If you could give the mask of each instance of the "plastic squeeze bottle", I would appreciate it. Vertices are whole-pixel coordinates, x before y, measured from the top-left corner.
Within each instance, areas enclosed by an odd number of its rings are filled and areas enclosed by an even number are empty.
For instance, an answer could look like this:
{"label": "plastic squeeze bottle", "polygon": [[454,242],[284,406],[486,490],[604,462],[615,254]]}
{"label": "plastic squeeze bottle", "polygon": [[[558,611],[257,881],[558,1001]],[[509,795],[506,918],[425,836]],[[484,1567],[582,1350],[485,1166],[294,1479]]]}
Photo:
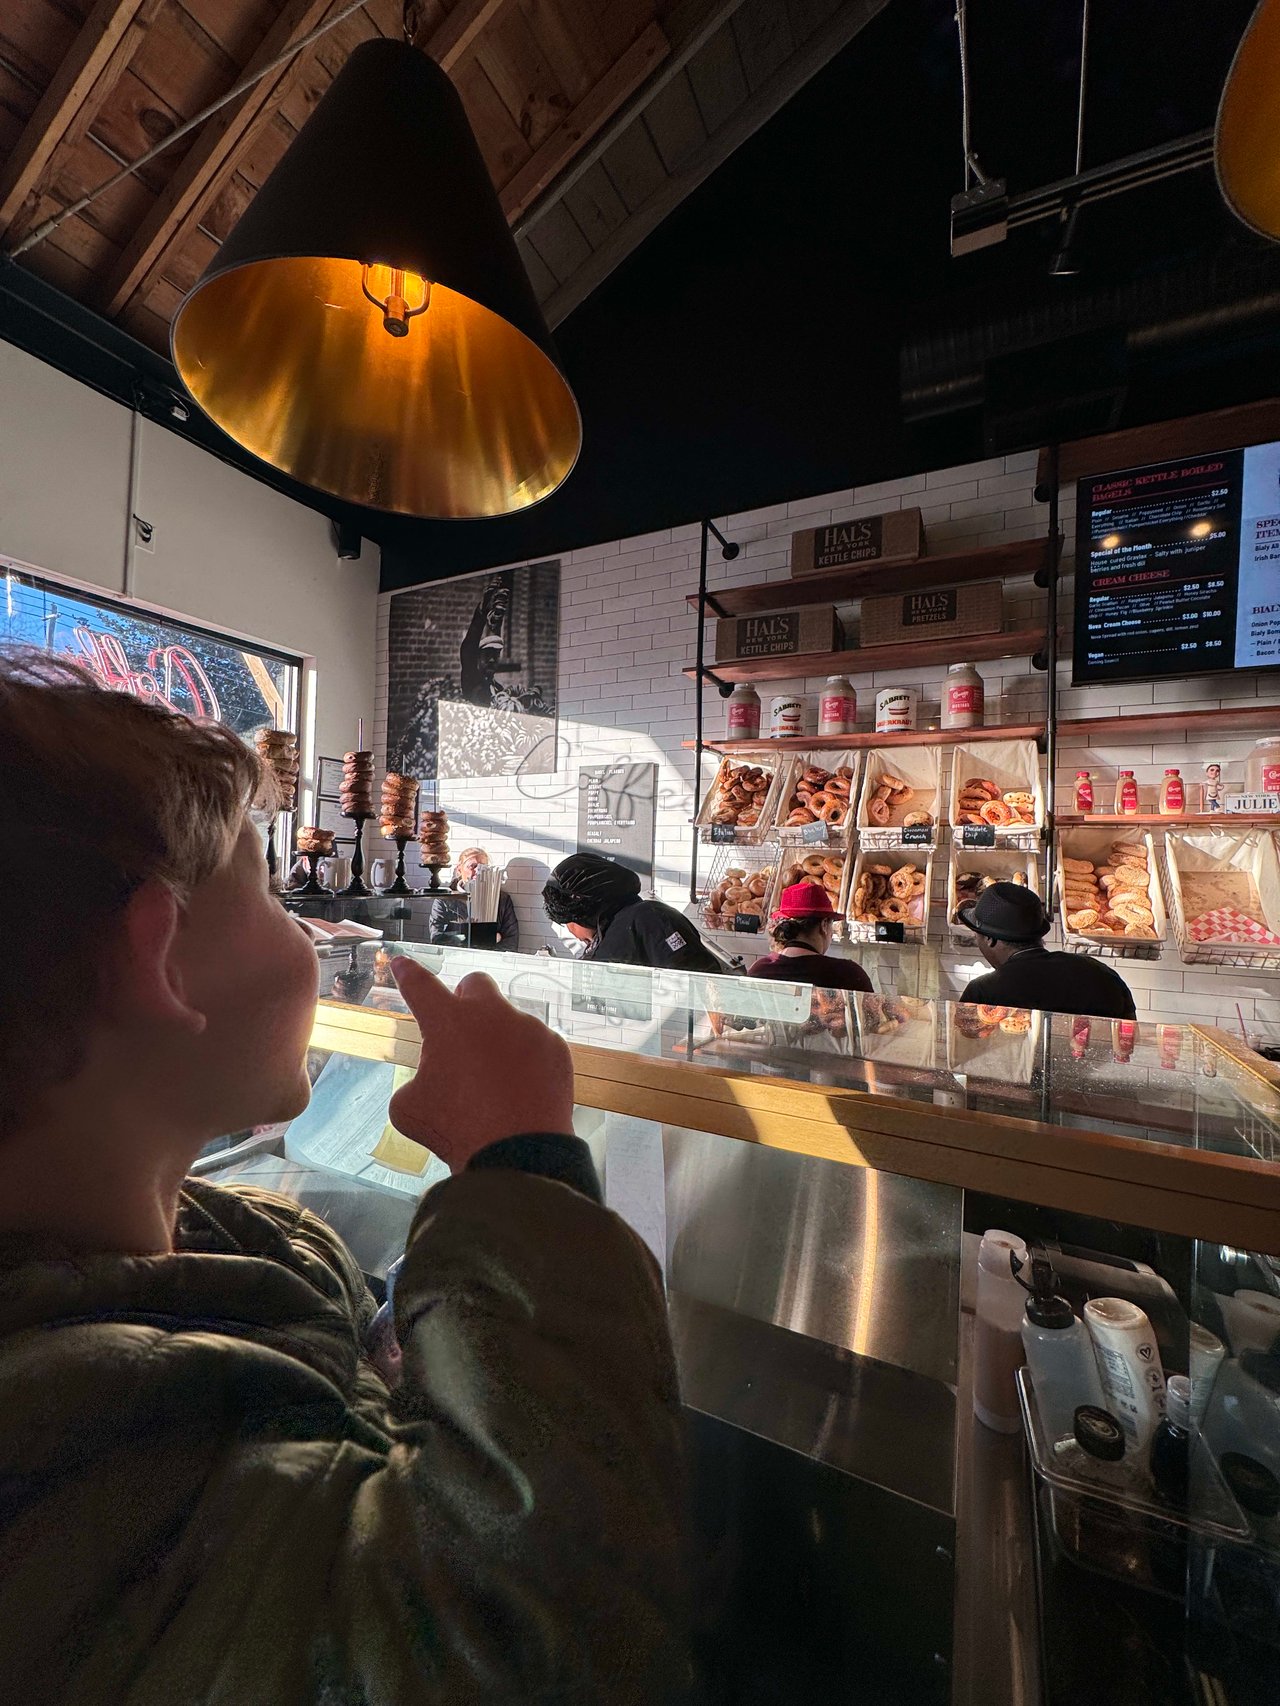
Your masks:
{"label": "plastic squeeze bottle", "polygon": [[1030,1285],[1018,1275],[1019,1282],[1028,1290],[1021,1333],[1026,1359],[1034,1384],[1036,1403],[1045,1432],[1055,1441],[1073,1435],[1075,1414],[1081,1406],[1103,1408],[1103,1395],[1089,1334],[1066,1299],[1057,1292],[1057,1280],[1045,1251],[1039,1247],[1032,1252]]}
{"label": "plastic squeeze bottle", "polygon": [[975,1417],[994,1431],[1011,1434],[1020,1431],[1021,1421],[1014,1376],[1025,1359],[1021,1334],[1024,1292],[1014,1278],[1011,1255],[1023,1266],[1027,1260],[1026,1245],[1017,1235],[993,1228],[983,1234],[980,1250],[975,1328],[973,1400]]}
{"label": "plastic squeeze bottle", "polygon": [[1139,796],[1133,770],[1121,770],[1118,774],[1115,792],[1114,808],[1116,815],[1137,815],[1139,811]]}
{"label": "plastic squeeze bottle", "polygon": [[1165,1410],[1165,1382],[1158,1346],[1149,1318],[1138,1306],[1120,1298],[1099,1298],[1086,1303],[1083,1316],[1093,1342],[1099,1376],[1110,1413],[1119,1420],[1131,1448],[1145,1454]]}
{"label": "plastic squeeze bottle", "polygon": [[1164,775],[1164,780],[1161,786],[1159,809],[1162,815],[1181,815],[1185,810],[1185,790],[1178,768],[1166,768]]}

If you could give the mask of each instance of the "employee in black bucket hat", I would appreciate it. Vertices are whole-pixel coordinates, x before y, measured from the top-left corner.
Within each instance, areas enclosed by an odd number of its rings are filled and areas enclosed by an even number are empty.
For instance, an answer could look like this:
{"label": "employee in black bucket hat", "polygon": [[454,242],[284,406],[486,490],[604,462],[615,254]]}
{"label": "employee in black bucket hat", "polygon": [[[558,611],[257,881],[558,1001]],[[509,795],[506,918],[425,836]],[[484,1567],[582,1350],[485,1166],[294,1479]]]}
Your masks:
{"label": "employee in black bucket hat", "polygon": [[984,889],[973,904],[959,908],[957,918],[976,935],[980,952],[994,970],[969,982],[961,997],[962,1002],[1019,1007],[1119,1019],[1135,1019],[1136,1009],[1128,987],[1116,972],[1096,958],[1046,950],[1042,940],[1051,928],[1051,920],[1040,898],[1027,887],[1010,882],[997,882]]}

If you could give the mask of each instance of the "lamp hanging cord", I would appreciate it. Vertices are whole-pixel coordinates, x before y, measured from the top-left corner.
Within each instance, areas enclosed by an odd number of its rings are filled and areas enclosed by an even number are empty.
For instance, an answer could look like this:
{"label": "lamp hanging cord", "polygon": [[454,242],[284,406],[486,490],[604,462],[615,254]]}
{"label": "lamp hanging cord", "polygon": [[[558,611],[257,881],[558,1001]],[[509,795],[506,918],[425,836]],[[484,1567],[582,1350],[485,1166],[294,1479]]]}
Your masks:
{"label": "lamp hanging cord", "polygon": [[970,95],[967,38],[967,23],[966,0],[955,0],[956,7],[955,16],[959,45],[962,103],[962,142],[964,161],[964,186],[967,191],[975,179],[979,185],[986,185],[987,179],[971,146],[970,133]]}
{"label": "lamp hanging cord", "polygon": [[324,35],[364,6],[368,0],[352,0],[345,7],[284,50],[263,67],[244,77],[211,105],[179,126],[139,158],[121,169],[98,186],[37,226],[19,243],[8,252],[8,259],[16,259],[48,237],[67,220],[77,215],[117,185],[147,165],[174,144],[201,126],[211,117],[244,94],[264,78],[290,61]]}
{"label": "lamp hanging cord", "polygon": [[1090,0],[1082,0],[1082,8],[1076,144],[1075,163],[1075,173],[1078,177],[1083,167],[1084,126],[1087,76],[1087,60],[1090,6]]}

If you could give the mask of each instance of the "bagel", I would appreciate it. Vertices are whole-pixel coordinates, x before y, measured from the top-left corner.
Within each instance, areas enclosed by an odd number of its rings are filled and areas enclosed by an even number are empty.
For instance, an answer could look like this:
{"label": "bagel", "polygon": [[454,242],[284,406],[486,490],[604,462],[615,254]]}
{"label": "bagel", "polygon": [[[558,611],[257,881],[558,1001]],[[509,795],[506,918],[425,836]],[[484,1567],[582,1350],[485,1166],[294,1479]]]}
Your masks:
{"label": "bagel", "polygon": [[987,798],[991,799],[998,798],[1001,791],[996,783],[986,778],[969,778],[964,782],[962,791],[967,792],[971,791],[980,792]]}
{"label": "bagel", "polygon": [[887,786],[881,785],[874,790],[872,796],[872,800],[877,800],[888,801],[892,791]]}
{"label": "bagel", "polygon": [[925,872],[914,868],[912,873],[911,886],[911,892],[912,896],[923,894],[926,886]]}
{"label": "bagel", "polygon": [[934,818],[930,812],[920,810],[905,814],[903,821],[903,827],[924,826],[931,826]]}
{"label": "bagel", "polygon": [[915,797],[916,791],[913,787],[905,784],[892,791],[892,802],[895,807],[900,807],[910,802]]}
{"label": "bagel", "polygon": [[753,827],[758,823],[761,808],[756,804],[742,809],[738,815],[737,822],[740,827]]}
{"label": "bagel", "polygon": [[1089,930],[1099,922],[1100,915],[1095,908],[1090,907],[1077,911],[1068,913],[1066,921],[1069,929],[1079,932]]}
{"label": "bagel", "polygon": [[804,858],[801,862],[802,871],[807,875],[821,875],[825,864],[824,855],[812,854]]}
{"label": "bagel", "polygon": [[768,885],[766,877],[762,874],[757,874],[748,880],[747,887],[752,898],[760,898],[765,895]]}
{"label": "bagel", "polygon": [[890,878],[890,889],[894,896],[905,901],[909,899],[912,893],[912,868],[904,866],[894,872]]}
{"label": "bagel", "polygon": [[1124,925],[1124,935],[1133,938],[1149,940],[1158,940],[1157,933],[1153,925],[1133,923]]}
{"label": "bagel", "polygon": [[1010,1013],[1010,1009],[1004,1006],[989,1004],[978,1004],[976,1009],[979,1020],[984,1024],[997,1024],[1004,1020]]}
{"label": "bagel", "polygon": [[1009,806],[999,799],[989,799],[980,811],[981,820],[994,826],[1001,827],[1006,826],[1012,822],[1013,814]]}
{"label": "bagel", "polygon": [[837,779],[843,780],[847,783],[851,783],[854,777],[854,772],[853,768],[847,765],[838,766],[834,774]]}
{"label": "bagel", "polygon": [[1028,1010],[1014,1009],[1005,1016],[1000,1022],[1000,1031],[1009,1034],[1025,1034],[1029,1032],[1031,1027],[1031,1018]]}
{"label": "bagel", "polygon": [[904,780],[892,774],[886,772],[881,774],[879,786],[885,789],[890,793],[897,794],[907,789],[908,785]]}
{"label": "bagel", "polygon": [[1115,870],[1113,885],[1114,889],[1139,891],[1146,893],[1149,887],[1150,877],[1145,868],[1131,865],[1121,865]]}
{"label": "bagel", "polygon": [[908,917],[908,909],[904,900],[896,897],[890,897],[880,903],[880,914],[884,920],[892,922],[905,922]]}
{"label": "bagel", "polygon": [[844,861],[839,857],[830,856],[823,859],[823,868],[824,874],[840,874],[843,870]]}
{"label": "bagel", "polygon": [[1064,871],[1068,873],[1075,873],[1087,876],[1092,876],[1094,867],[1090,861],[1068,858],[1064,858],[1062,862]]}
{"label": "bagel", "polygon": [[978,825],[984,822],[979,811],[963,809],[958,812],[958,820],[961,825]]}
{"label": "bagel", "polygon": [[888,864],[880,863],[871,863],[866,868],[871,875],[883,877],[888,877],[892,876],[894,868]]}
{"label": "bagel", "polygon": [[814,812],[806,807],[802,806],[791,811],[787,818],[785,827],[799,827],[817,821]]}
{"label": "bagel", "polygon": [[848,809],[847,803],[835,798],[829,798],[828,802],[819,809],[819,818],[832,827],[839,827],[844,823]]}
{"label": "bagel", "polygon": [[873,797],[867,808],[867,815],[873,824],[883,827],[889,825],[891,814],[891,809],[886,799]]}

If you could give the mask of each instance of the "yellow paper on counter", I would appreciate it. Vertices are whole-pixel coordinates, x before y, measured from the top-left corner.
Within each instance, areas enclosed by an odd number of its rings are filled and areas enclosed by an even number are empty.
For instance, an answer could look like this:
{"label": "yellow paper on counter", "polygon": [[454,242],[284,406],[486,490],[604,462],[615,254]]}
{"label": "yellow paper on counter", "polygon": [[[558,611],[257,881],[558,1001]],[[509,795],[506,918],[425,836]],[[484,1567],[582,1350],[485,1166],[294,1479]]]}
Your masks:
{"label": "yellow paper on counter", "polygon": [[[432,1152],[422,1145],[398,1132],[388,1121],[370,1158],[391,1170],[420,1177],[426,1170],[432,1158]],[[393,1092],[409,1082],[414,1075],[413,1068],[395,1067]]]}

